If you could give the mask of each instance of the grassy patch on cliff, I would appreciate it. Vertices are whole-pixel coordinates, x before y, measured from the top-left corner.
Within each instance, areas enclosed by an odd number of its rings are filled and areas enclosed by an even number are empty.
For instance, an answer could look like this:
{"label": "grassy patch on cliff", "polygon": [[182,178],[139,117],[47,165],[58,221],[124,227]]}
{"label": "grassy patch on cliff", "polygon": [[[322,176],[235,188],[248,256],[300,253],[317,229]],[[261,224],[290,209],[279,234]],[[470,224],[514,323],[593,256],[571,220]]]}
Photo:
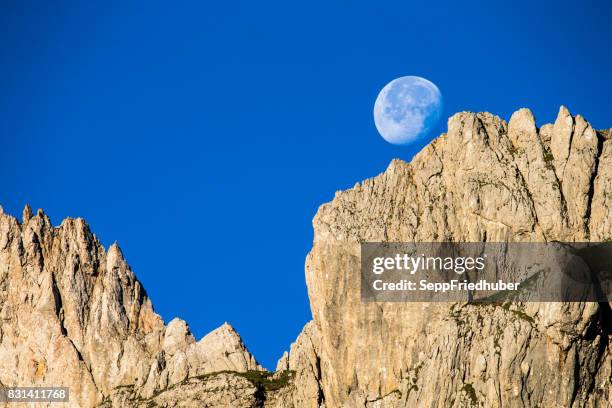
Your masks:
{"label": "grassy patch on cliff", "polygon": [[182,384],[194,379],[199,380],[205,380],[212,377],[223,374],[228,374],[245,378],[255,386],[256,388],[267,391],[275,391],[289,385],[295,376],[295,371],[289,370],[282,371],[278,373],[272,373],[268,371],[263,371],[251,370],[244,372],[225,370],[226,371],[221,371],[209,373],[185,379]]}
{"label": "grassy patch on cliff", "polygon": [[262,388],[267,391],[275,391],[288,385],[293,379],[296,372],[288,370],[282,371],[276,374],[266,371],[259,371],[251,370],[243,373],[235,372],[234,374],[245,378],[254,384],[257,388]]}
{"label": "grassy patch on cliff", "polygon": [[[195,381],[206,381],[216,376],[225,374],[242,377],[246,379],[256,387],[261,393],[273,392],[288,386],[293,380],[295,376],[295,371],[289,370],[273,373],[266,371],[260,371],[252,370],[244,372],[226,370],[224,371],[219,371],[191,377],[185,379],[164,389],[156,391],[150,398],[144,398],[132,394],[134,385],[124,385],[115,388],[115,391],[125,391],[128,395],[128,400],[135,401],[145,405],[147,408],[151,408],[159,406],[153,400],[160,395],[168,391]],[[112,396],[108,395],[100,406],[109,406],[112,402]]]}

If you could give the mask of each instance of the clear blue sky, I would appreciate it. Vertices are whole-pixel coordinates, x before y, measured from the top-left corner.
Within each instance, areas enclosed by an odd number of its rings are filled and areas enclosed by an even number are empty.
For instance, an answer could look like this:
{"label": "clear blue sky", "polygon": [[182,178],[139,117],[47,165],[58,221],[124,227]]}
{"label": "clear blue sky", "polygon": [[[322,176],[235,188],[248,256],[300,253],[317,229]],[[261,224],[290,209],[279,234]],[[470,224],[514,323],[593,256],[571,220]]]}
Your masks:
{"label": "clear blue sky", "polygon": [[44,208],[56,225],[66,216],[85,217],[106,246],[117,240],[165,321],[182,316],[198,338],[226,321],[234,325],[257,358],[270,369],[311,317],[302,267],[312,241],[311,221],[319,205],[331,199],[335,191],[382,172],[394,156],[409,160],[418,148],[390,146],[377,135],[371,115],[376,94],[387,82],[401,75],[420,75],[436,83],[445,97],[445,117],[459,110],[487,110],[506,118],[519,107],[531,107],[540,123],[554,120],[560,103],[585,116],[597,127],[612,127],[612,15],[609,1],[480,1],[427,1],[189,2],[142,2],[108,1],[95,6],[79,2],[2,1],[0,8],[0,166],[2,177],[0,202],[9,213],[20,214],[25,203]]}

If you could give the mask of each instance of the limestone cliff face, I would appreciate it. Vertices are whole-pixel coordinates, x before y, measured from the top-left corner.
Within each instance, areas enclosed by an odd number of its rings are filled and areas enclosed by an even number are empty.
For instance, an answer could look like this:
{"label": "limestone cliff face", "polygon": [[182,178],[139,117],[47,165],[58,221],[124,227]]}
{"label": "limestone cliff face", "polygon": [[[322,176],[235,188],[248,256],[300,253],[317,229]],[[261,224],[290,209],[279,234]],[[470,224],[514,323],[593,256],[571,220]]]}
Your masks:
{"label": "limestone cliff face", "polygon": [[321,206],[314,220],[315,240],[306,262],[306,276],[315,326],[320,336],[321,388],[327,407],[452,407],[467,406],[584,407],[610,406],[611,398],[611,316],[609,304],[585,303],[529,303],[505,307],[431,303],[363,303],[360,299],[360,241],[414,242],[445,241],[599,241],[612,239],[612,143],[609,132],[597,132],[580,116],[574,117],[562,106],[555,124],[537,128],[531,111],[523,109],[513,114],[509,122],[487,113],[459,113],[450,118],[447,133],[434,140],[408,163],[396,159],[382,174],[337,194],[332,202]]}
{"label": "limestone cliff face", "polygon": [[383,173],[335,196],[332,202],[322,205],[314,219],[314,245],[306,260],[306,276],[313,318],[279,361],[275,374],[262,370],[232,327],[226,323],[197,342],[184,321],[176,318],[166,325],[154,312],[149,299],[116,244],[105,250],[82,219],[67,219],[55,228],[41,210],[35,216],[27,206],[20,221],[0,211],[0,386],[69,386],[71,407],[137,408],[144,407],[390,408],[409,407],[603,407],[611,404],[612,350],[612,315],[609,304],[585,303],[528,303],[502,307],[444,303],[363,303],[360,298],[360,241],[602,241],[612,239],[612,139],[609,131],[597,132],[583,119],[562,108],[555,123],[537,128],[529,110],[517,111],[508,123],[488,113],[459,113],[449,120],[448,131],[423,149],[409,164],[395,159]]}
{"label": "limestone cliff face", "polygon": [[70,386],[70,407],[92,407],[100,403],[118,387],[131,386],[137,398],[146,398],[189,377],[225,370],[236,372],[261,369],[242,343],[236,332],[227,323],[196,343],[184,321],[174,319],[167,327],[153,310],[151,303],[140,283],[133,274],[116,243],[106,251],[82,219],[67,219],[58,227],[53,227],[48,217],[40,210],[35,216],[27,206],[22,221],[0,212],[0,384],[7,386]]}

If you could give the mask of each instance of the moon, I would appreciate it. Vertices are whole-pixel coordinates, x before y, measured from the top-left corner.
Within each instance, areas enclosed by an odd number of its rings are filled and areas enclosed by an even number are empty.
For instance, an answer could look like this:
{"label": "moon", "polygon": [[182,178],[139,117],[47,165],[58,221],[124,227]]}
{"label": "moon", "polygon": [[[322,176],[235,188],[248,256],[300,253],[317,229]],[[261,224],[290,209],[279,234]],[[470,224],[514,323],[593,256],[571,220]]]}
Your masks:
{"label": "moon", "polygon": [[379,93],[374,105],[374,119],[377,130],[387,142],[397,145],[404,145],[409,144],[427,135],[432,128],[436,126],[441,116],[443,107],[443,101],[441,93],[437,86],[428,80],[417,76],[404,76],[389,82]]}

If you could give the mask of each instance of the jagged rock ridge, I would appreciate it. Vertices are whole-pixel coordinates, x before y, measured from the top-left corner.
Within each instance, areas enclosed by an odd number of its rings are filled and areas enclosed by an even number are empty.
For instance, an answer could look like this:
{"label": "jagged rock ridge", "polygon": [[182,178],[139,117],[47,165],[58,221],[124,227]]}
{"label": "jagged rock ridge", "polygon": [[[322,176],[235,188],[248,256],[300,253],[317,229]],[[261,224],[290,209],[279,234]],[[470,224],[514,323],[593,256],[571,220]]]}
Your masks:
{"label": "jagged rock ridge", "polygon": [[188,378],[219,371],[242,372],[262,370],[232,327],[226,323],[196,343],[185,322],[177,318],[166,326],[153,309],[145,291],[128,266],[118,246],[114,244],[106,251],[82,219],[66,219],[57,227],[53,227],[48,217],[40,210],[35,216],[27,205],[21,223],[7,214],[0,213],[0,359],[0,382],[7,386],[70,386],[70,407],[94,407],[120,387],[132,387],[134,398],[146,399]]}
{"label": "jagged rock ridge", "polygon": [[359,297],[359,243],[363,241],[600,241],[612,239],[612,145],[609,132],[596,132],[586,121],[562,108],[555,123],[537,128],[532,113],[524,109],[514,113],[509,123],[488,113],[460,113],[449,119],[448,131],[428,145],[409,163],[395,159],[384,173],[337,194],[333,201],[321,206],[313,222],[315,238],[305,266],[313,319],[278,363],[276,374],[264,373],[230,325],[224,325],[196,342],[185,323],[177,318],[165,326],[115,244],[105,251],[82,219],[68,219],[55,228],[41,210],[36,215],[26,206],[22,222],[0,213],[0,381],[6,385],[70,385],[72,407],[210,406],[215,407],[372,407],[557,406],[588,407],[609,406],[612,369],[609,304],[579,303],[512,304],[504,307],[457,304],[364,304]]}
{"label": "jagged rock ridge", "polygon": [[453,407],[463,406],[590,407],[609,406],[611,385],[610,305],[593,303],[537,303],[508,305],[504,307],[451,304],[365,303],[360,301],[359,274],[359,243],[365,241],[413,242],[446,241],[602,241],[612,239],[612,144],[609,131],[598,132],[581,116],[574,117],[562,106],[555,123],[537,128],[532,113],[525,108],[514,113],[508,123],[489,113],[458,113],[449,119],[447,132],[428,145],[408,163],[395,159],[384,173],[337,194],[332,202],[321,206],[314,220],[315,240],[306,263],[306,275],[314,321],[320,336],[321,384],[328,407],[407,407],[418,406]]}

